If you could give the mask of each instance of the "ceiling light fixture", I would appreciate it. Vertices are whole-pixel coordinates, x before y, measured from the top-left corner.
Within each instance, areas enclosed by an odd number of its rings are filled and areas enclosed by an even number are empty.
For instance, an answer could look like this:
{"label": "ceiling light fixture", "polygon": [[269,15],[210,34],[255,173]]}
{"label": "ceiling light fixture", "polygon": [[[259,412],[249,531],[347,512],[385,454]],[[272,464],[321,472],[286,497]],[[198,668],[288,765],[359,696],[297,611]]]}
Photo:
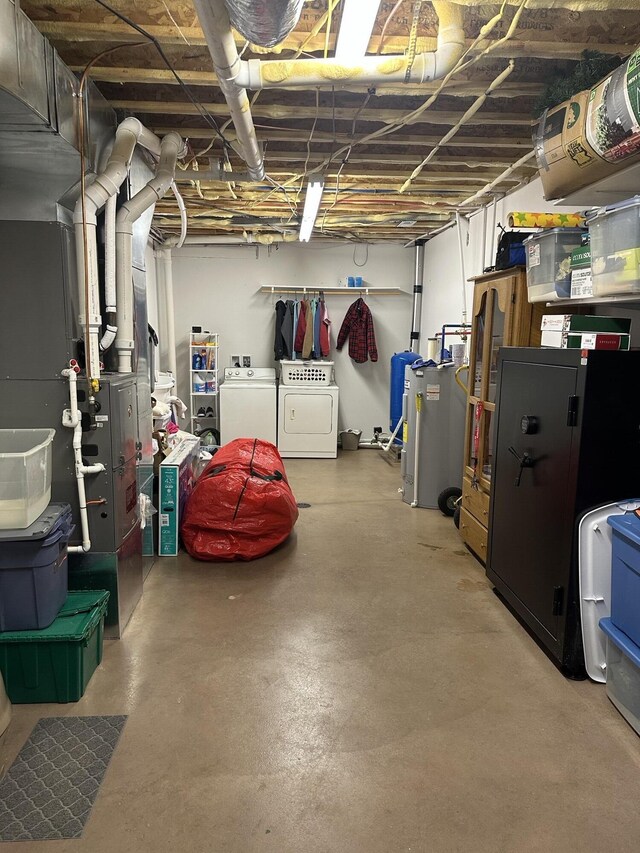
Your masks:
{"label": "ceiling light fixture", "polygon": [[365,56],[369,43],[380,5],[380,0],[344,0],[343,8],[335,52],[335,58],[344,61],[356,61]]}
{"label": "ceiling light fixture", "polygon": [[324,179],[315,179],[308,182],[302,220],[298,239],[302,242],[309,242],[317,216],[324,188]]}

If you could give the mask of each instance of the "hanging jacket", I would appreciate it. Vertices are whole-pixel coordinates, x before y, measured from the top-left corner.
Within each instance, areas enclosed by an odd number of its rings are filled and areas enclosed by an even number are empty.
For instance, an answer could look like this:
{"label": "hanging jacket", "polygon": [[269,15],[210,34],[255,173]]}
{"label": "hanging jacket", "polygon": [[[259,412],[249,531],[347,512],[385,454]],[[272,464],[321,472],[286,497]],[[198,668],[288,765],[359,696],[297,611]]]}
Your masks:
{"label": "hanging jacket", "polygon": [[320,345],[320,353],[322,357],[327,357],[330,353],[330,329],[331,321],[328,315],[325,302],[323,299],[321,305]]}
{"label": "hanging jacket", "polygon": [[378,356],[372,315],[370,310],[362,298],[358,298],[348,309],[337,338],[337,349],[341,350],[348,337],[349,341],[348,355],[357,363],[365,363],[369,357],[373,363],[378,360]]}
{"label": "hanging jacket", "polygon": [[306,330],[308,312],[309,310],[309,302],[305,300],[300,303],[298,322],[296,328],[294,348],[297,354],[302,355]]}
{"label": "hanging jacket", "polygon": [[314,341],[312,354],[313,358],[319,359],[321,356],[321,349],[320,338],[321,326],[322,306],[323,302],[320,300],[316,300],[316,312],[314,316]]}
{"label": "hanging jacket", "polygon": [[282,360],[285,356],[285,341],[282,332],[283,323],[287,312],[287,307],[285,302],[281,300],[278,300],[275,306],[275,327],[274,350],[274,355],[276,360]]}
{"label": "hanging jacket", "polygon": [[304,338],[302,353],[303,359],[310,359],[312,354],[314,337],[315,309],[314,300],[312,300],[308,303],[309,307],[307,312],[306,321],[306,328]]}
{"label": "hanging jacket", "polygon": [[286,305],[286,310],[282,325],[282,335],[284,342],[285,358],[291,359],[294,351],[294,326],[295,304],[293,300],[287,300]]}

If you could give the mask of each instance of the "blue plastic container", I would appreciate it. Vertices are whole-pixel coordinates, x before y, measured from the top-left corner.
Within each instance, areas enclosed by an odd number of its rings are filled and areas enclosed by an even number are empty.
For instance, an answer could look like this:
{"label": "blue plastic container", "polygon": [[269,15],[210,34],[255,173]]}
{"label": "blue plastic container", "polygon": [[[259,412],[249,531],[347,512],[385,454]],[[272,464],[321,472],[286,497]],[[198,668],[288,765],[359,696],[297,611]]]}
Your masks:
{"label": "blue plastic container", "polygon": [[68,590],[67,549],[69,539],[74,529],[72,521],[71,507],[67,504],[50,504],[45,511],[32,525],[22,530],[0,530],[0,631],[36,630],[48,627],[55,619],[67,596]]}
{"label": "blue plastic container", "polygon": [[640,520],[633,514],[610,516],[608,522],[612,529],[611,602],[611,620],[614,626],[625,633],[635,644],[640,646]]}
{"label": "blue plastic container", "polygon": [[391,359],[390,400],[390,428],[392,432],[395,428],[402,415],[402,399],[404,391],[404,375],[406,366],[421,358],[419,354],[413,352],[406,351],[393,354]]}

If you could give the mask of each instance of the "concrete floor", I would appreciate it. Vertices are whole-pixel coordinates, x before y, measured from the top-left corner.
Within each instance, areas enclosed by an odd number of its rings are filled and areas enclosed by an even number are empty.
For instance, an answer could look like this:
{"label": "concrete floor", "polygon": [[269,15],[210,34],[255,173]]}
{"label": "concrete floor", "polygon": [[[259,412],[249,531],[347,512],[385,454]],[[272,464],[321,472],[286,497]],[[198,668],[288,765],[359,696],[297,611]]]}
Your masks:
{"label": "concrete floor", "polygon": [[301,511],[295,535],[280,551],[256,563],[225,565],[195,563],[185,556],[161,559],[150,574],[143,598],[122,640],[107,643],[104,660],[80,703],[69,706],[18,706],[4,743],[0,765],[12,762],[38,717],[65,714],[129,714],[126,726],[81,841],[0,844],[0,848],[47,853],[117,853],[131,851],[205,853],[375,853],[463,851],[637,851],[640,841],[640,740],[607,700],[603,685],[566,681],[494,595],[479,564],[463,549],[452,522],[434,511],[409,509],[398,497],[399,473],[371,451],[361,450],[334,461],[292,460],[286,465],[297,499],[313,505]]}

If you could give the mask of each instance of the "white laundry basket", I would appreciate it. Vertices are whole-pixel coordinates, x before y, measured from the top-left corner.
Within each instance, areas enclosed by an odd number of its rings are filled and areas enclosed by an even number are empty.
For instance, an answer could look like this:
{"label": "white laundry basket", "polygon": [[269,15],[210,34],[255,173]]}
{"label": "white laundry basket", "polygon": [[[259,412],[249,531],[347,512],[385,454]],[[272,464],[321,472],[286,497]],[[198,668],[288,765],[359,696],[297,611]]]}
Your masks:
{"label": "white laundry basket", "polygon": [[334,361],[323,361],[285,360],[281,360],[281,384],[288,385],[304,385],[327,386],[332,384],[334,365]]}

